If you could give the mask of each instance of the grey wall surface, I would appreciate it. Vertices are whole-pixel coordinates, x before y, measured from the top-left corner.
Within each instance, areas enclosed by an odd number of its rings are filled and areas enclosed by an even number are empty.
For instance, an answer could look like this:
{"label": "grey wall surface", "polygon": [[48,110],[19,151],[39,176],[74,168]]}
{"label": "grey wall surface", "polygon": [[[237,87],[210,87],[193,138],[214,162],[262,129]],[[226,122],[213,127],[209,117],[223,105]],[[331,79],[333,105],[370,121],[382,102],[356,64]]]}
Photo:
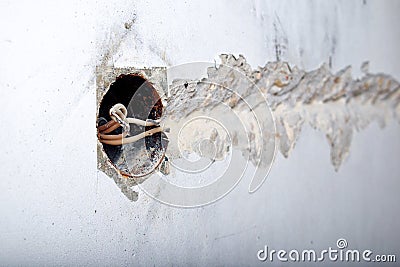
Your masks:
{"label": "grey wall surface", "polygon": [[[196,61],[212,61],[221,53],[243,54],[253,67],[280,58],[307,70],[314,69],[324,62],[331,62],[333,72],[352,64],[355,78],[359,75],[358,67],[363,61],[370,60],[370,72],[385,72],[400,81],[400,28],[398,24],[400,1],[226,1],[167,1],[66,1],[62,3],[51,1],[0,1],[1,28],[0,51],[0,120],[2,140],[0,194],[0,265],[107,265],[160,266],[213,265],[248,266],[260,264],[282,266],[281,262],[259,262],[256,253],[266,245],[274,249],[325,249],[336,246],[336,239],[345,238],[350,248],[400,256],[399,208],[400,146],[400,125],[393,121],[381,130],[376,123],[355,134],[349,157],[337,173],[329,162],[329,149],[324,135],[308,127],[304,130],[291,156],[286,160],[279,153],[265,184],[254,194],[247,194],[248,180],[244,180],[226,197],[211,205],[195,209],[182,209],[166,206],[141,193],[137,202],[130,202],[104,173],[97,170],[96,160],[95,97],[95,66],[102,64],[139,67],[170,66]],[[340,266],[346,263],[326,261],[329,266]],[[293,266],[308,266],[308,263],[292,263]]]}

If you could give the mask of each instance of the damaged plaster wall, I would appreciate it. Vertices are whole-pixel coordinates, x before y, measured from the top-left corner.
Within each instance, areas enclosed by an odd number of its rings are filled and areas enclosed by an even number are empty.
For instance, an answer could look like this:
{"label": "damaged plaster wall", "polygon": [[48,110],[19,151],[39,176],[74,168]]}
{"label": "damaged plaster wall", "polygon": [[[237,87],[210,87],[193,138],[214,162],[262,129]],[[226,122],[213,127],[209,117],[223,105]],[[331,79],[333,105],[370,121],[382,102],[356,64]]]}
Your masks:
{"label": "damaged plaster wall", "polygon": [[[239,149],[256,168],[261,168],[263,173],[267,175],[274,157],[275,140],[282,155],[287,158],[294,147],[304,123],[322,132],[326,137],[330,146],[330,158],[336,172],[349,154],[353,132],[362,130],[375,120],[382,128],[393,119],[400,122],[400,84],[388,74],[369,74],[369,62],[364,62],[361,67],[364,75],[357,79],[352,78],[352,67],[348,66],[333,75],[327,63],[322,64],[318,69],[307,72],[282,61],[269,62],[263,67],[252,69],[244,57],[224,54],[220,56],[220,64],[207,68],[207,77],[197,80],[192,80],[175,78],[168,86],[168,97],[163,96],[167,104],[162,119],[164,127],[169,129],[168,133],[170,145],[167,150],[167,157],[174,167],[180,169],[176,161],[192,153],[209,160],[207,164],[189,162],[191,171],[207,168],[216,161],[225,160],[230,154],[230,149]],[[132,201],[137,201],[138,195],[133,187],[142,182],[146,179],[128,179],[120,175],[111,164],[107,164],[108,159],[102,150],[99,142],[98,155],[99,168],[112,177],[123,193]],[[101,103],[101,98],[119,73],[133,73],[138,70],[128,68],[115,70],[109,67],[99,66],[97,78],[97,104]],[[162,74],[147,77],[156,87],[167,90],[166,69],[153,68],[145,71]],[[216,119],[221,126],[211,126],[208,120],[192,124],[186,129],[186,122],[205,116]],[[229,119],[229,113],[240,114],[241,122]],[[184,65],[184,69],[192,69],[192,65]],[[207,148],[204,140],[212,141]],[[267,109],[261,109],[267,104]],[[173,170],[172,175],[176,176]]]}
{"label": "damaged plaster wall", "polygon": [[[268,62],[284,61],[308,73],[327,63],[332,73],[353,65],[353,81],[362,75],[358,68],[365,60],[370,62],[370,73],[384,73],[400,80],[399,48],[400,32],[398,25],[399,1],[362,0],[358,1],[185,1],[73,1],[1,1],[2,35],[0,42],[0,106],[3,144],[0,157],[2,164],[0,184],[0,260],[2,265],[72,265],[101,266],[129,265],[140,266],[239,265],[243,266],[266,265],[257,260],[256,253],[266,245],[275,249],[326,249],[342,237],[346,238],[350,248],[369,249],[379,252],[399,254],[399,175],[400,128],[397,123],[388,123],[383,131],[374,122],[360,132],[353,132],[351,153],[336,173],[329,159],[330,150],[323,133],[312,129],[304,122],[295,147],[287,160],[278,153],[266,183],[254,194],[249,195],[247,177],[228,196],[212,205],[196,209],[177,209],[160,204],[141,192],[136,202],[129,201],[108,176],[96,168],[96,66],[132,67],[171,66],[198,61],[212,62],[215,56],[225,53],[244,56],[254,71]],[[296,263],[292,266],[306,266],[310,264]],[[270,266],[282,266],[277,261]]]}
{"label": "damaged plaster wall", "polygon": [[[280,152],[287,158],[301,132],[302,125],[306,122],[314,128],[323,132],[328,139],[332,165],[338,170],[342,162],[348,155],[354,130],[358,131],[367,127],[372,121],[377,121],[382,128],[393,119],[400,122],[400,84],[389,75],[381,74],[372,74],[368,72],[368,61],[362,65],[364,74],[361,78],[353,80],[351,72],[353,67],[349,66],[333,74],[327,63],[315,70],[307,72],[285,62],[269,62],[263,67],[252,69],[243,56],[220,55],[221,62],[219,66],[207,68],[208,77],[197,81],[175,79],[170,88],[170,96],[164,117],[166,121],[171,120],[179,121],[199,110],[199,114],[213,115],[224,112],[215,108],[223,103],[232,108],[227,112],[239,112],[244,110],[255,111],[266,100],[273,111],[273,116],[275,120]],[[257,166],[257,159],[261,153],[259,149],[270,150],[270,146],[260,146],[254,142],[257,134],[264,138],[270,138],[275,136],[275,127],[265,111],[257,118],[263,129],[264,133],[259,133],[257,127],[248,127],[248,131],[240,137],[237,130],[230,134],[243,139],[253,135],[253,145],[238,148],[244,152],[250,151],[250,161]],[[217,139],[214,132],[207,132],[208,136],[202,136],[203,139],[210,139],[215,141],[219,153],[213,159],[222,158],[221,152],[226,151],[231,143],[227,135]],[[185,149],[190,151],[196,147],[197,136],[203,132],[204,124],[190,130],[196,134],[185,137],[194,141]],[[265,98],[258,98],[258,101],[249,106],[249,99],[256,96],[260,92]],[[222,123],[229,124],[223,117]],[[174,151],[168,151],[172,154],[179,154]]]}

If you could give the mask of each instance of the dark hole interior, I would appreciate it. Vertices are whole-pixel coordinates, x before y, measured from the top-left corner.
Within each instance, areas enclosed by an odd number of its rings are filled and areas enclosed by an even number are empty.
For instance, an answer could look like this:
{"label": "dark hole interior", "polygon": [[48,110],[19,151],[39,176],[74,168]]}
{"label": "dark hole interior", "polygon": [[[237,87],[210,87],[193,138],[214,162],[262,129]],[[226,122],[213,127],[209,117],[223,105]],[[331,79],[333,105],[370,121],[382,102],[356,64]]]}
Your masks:
{"label": "dark hole interior", "polygon": [[[144,120],[149,119],[157,120],[161,117],[163,106],[159,95],[152,85],[144,78],[136,74],[123,74],[118,77],[114,83],[112,83],[108,91],[104,96],[100,104],[99,111],[99,118],[104,118],[105,120],[99,121],[98,124],[103,124],[107,121],[111,120],[109,113],[110,108],[117,103],[121,103],[126,107],[128,112],[127,117],[133,117]],[[122,146],[117,146],[102,144],[105,152],[113,164],[116,164],[122,153]],[[157,133],[153,135],[145,138],[146,149],[163,147],[162,146],[161,138],[163,133]],[[133,124],[130,124],[130,135],[135,135],[143,131],[143,128]],[[122,132],[122,126],[111,133],[112,134],[118,134]],[[145,130],[149,130],[155,126],[145,127]]]}

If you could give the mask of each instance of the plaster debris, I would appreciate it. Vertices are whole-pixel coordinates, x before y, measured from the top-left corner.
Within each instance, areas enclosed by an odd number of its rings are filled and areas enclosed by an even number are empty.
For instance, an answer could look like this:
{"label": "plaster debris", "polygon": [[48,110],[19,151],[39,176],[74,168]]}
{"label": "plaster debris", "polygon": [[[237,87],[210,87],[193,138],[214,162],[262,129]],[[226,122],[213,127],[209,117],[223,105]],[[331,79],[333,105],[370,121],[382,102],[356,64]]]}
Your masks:
{"label": "plaster debris", "polygon": [[[229,125],[228,113],[240,114],[246,130],[240,133],[240,126],[232,126],[229,136],[213,129],[208,129],[203,137],[214,141],[219,160],[223,151],[229,151],[230,142],[242,151],[255,165],[261,153],[271,150],[272,141],[261,147],[257,143],[259,137],[278,140],[277,147],[284,156],[288,157],[296,142],[305,122],[325,134],[331,149],[331,161],[336,171],[348,155],[354,131],[362,130],[373,121],[377,121],[383,128],[390,119],[395,118],[400,122],[400,96],[399,83],[390,76],[383,74],[372,74],[368,72],[368,62],[361,65],[364,76],[359,79],[352,79],[350,66],[334,74],[326,64],[313,71],[308,72],[280,61],[267,63],[264,67],[252,69],[243,56],[236,57],[224,54],[220,56],[221,64],[207,69],[208,77],[201,80],[174,80],[169,88],[170,92],[163,118],[166,124],[173,124],[196,115],[207,115],[223,112],[223,125]],[[267,100],[274,118],[276,129],[265,111],[257,113],[263,104],[263,97]],[[189,142],[201,132],[193,128],[187,140],[188,144],[184,149],[189,150],[196,145]],[[257,131],[257,126],[250,117],[254,110],[257,115],[254,119],[260,123],[261,133]],[[240,146],[237,140],[242,138],[250,140],[250,146]],[[169,153],[177,157],[177,151],[172,147]],[[262,159],[261,164],[266,160]]]}

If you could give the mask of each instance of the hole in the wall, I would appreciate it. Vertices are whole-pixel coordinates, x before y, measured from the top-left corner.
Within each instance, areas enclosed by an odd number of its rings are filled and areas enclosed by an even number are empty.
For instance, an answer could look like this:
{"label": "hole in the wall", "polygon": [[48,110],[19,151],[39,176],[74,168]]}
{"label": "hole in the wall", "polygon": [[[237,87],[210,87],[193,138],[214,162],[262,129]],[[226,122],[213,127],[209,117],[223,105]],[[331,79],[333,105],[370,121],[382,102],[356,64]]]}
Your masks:
{"label": "hole in the wall", "polygon": [[[127,117],[143,120],[149,119],[154,120],[160,119],[163,109],[163,105],[160,97],[157,91],[152,84],[139,74],[122,74],[110,85],[109,89],[100,102],[98,116],[98,127],[112,120],[109,113],[111,107],[118,103],[123,104],[127,109]],[[118,145],[114,145],[102,144],[102,148],[110,161],[123,176],[132,177],[138,177],[145,176],[160,164],[163,158],[167,144],[165,133],[159,132],[150,136],[146,136],[143,141],[130,144]],[[154,126],[139,126],[131,123],[129,131],[129,135],[133,136],[156,127]],[[123,130],[120,126],[109,134],[121,134]]]}

